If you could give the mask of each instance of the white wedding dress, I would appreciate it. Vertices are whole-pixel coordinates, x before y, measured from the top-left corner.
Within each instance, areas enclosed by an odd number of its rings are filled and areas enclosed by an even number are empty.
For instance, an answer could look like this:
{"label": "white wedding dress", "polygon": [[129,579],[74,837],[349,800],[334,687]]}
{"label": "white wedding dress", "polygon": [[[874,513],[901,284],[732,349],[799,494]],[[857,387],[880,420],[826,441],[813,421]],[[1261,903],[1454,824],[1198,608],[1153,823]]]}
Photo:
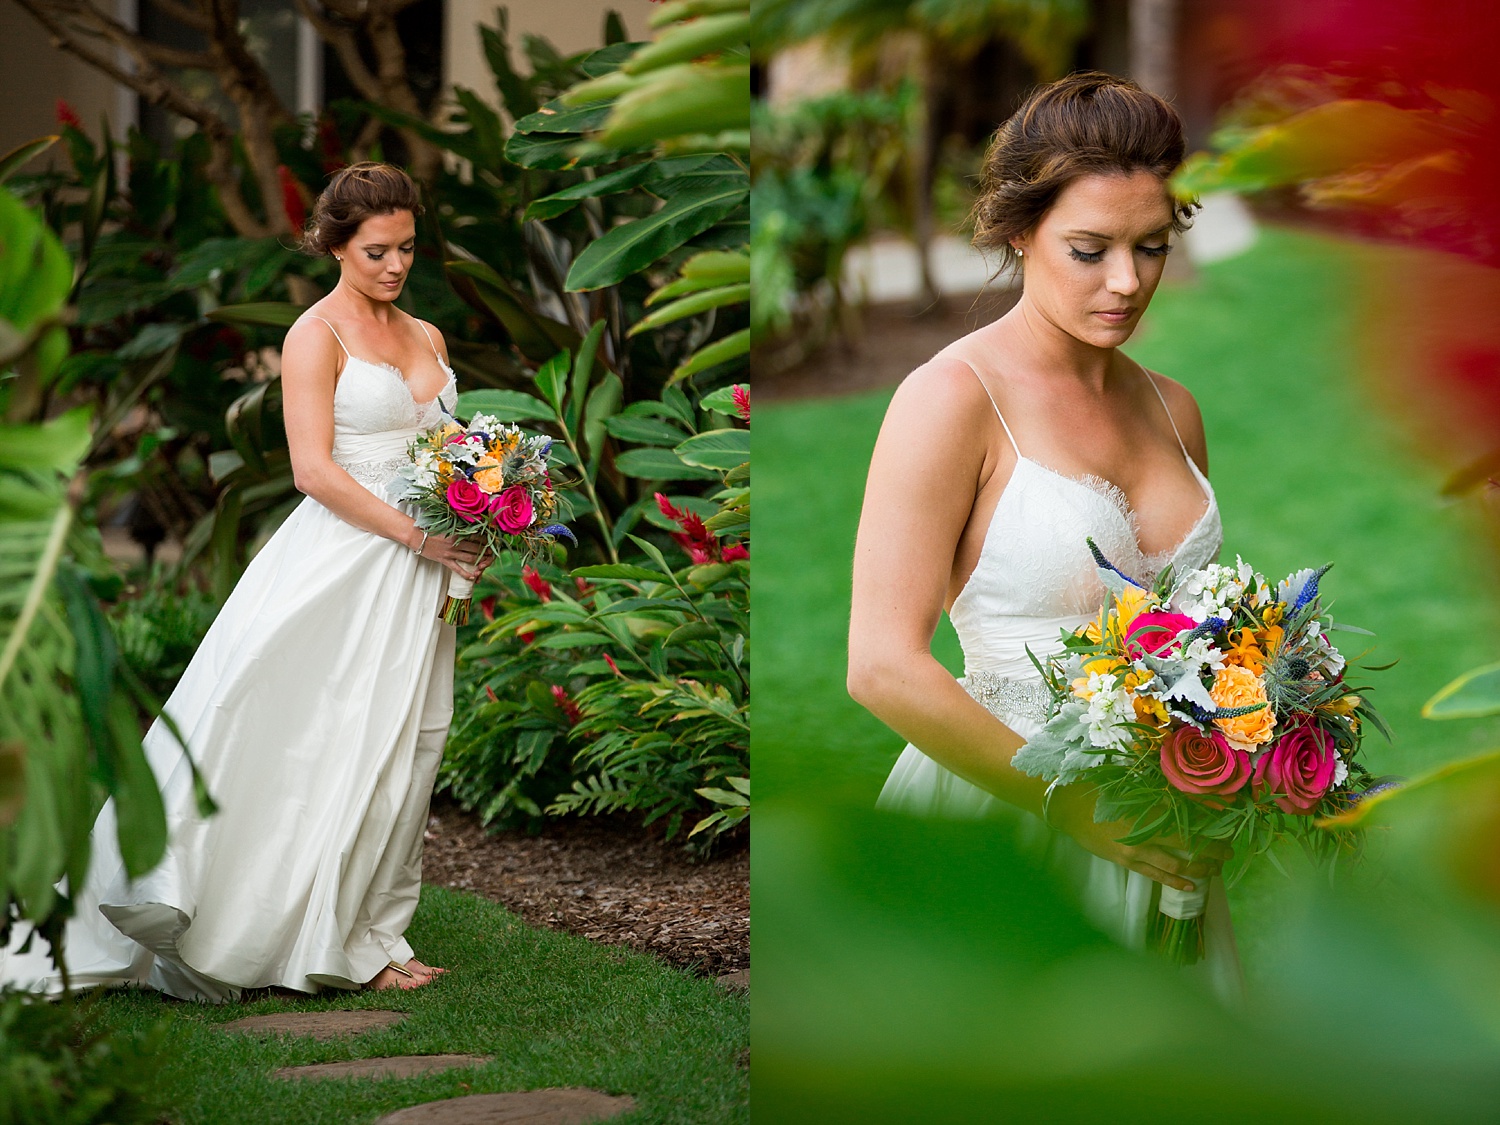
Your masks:
{"label": "white wedding dress", "polygon": [[[1027,653],[1028,647],[1040,660],[1061,650],[1060,631],[1077,629],[1098,614],[1105,592],[1085,539],[1091,537],[1110,561],[1132,577],[1150,580],[1166,566],[1196,569],[1216,560],[1222,544],[1222,529],[1214,491],[1177,437],[1188,466],[1204,491],[1207,507],[1177,547],[1154,557],[1140,549],[1136,518],[1120,488],[1098,477],[1068,477],[1023,456],[996,404],[995,410],[1019,460],[992,516],[977,564],[949,612],[965,657],[964,689],[1024,739],[1035,735],[1044,723],[1048,695]],[[909,744],[894,766],[878,800],[878,807],[917,815],[974,818],[997,815],[1016,817],[1026,844],[1043,849],[1076,886],[1088,915],[1123,944],[1142,947],[1157,883],[1088,852],[1068,838],[946,769]],[[1212,880],[1206,909],[1205,960],[1185,971],[1206,978],[1210,987],[1225,1000],[1237,1000],[1244,987],[1222,880]],[[1147,375],[1170,418],[1156,380]]]}
{"label": "white wedding dress", "polygon": [[[144,746],[165,800],[171,842],[162,863],[137,881],[127,878],[117,845],[113,802],[105,803],[92,832],[92,864],[66,931],[65,956],[74,986],[136,982],[180,998],[215,1001],[237,998],[243,988],[276,986],[314,993],[321,987],[353,988],[414,953],[403,936],[418,901],[423,837],[433,781],[451,718],[455,630],[437,617],[449,571],[390,539],[359,529],[308,497],[300,503],[251,561],[165,705],[197,759],[220,812],[206,819],[197,814],[189,769],[178,743],[159,719],[147,733]],[[418,404],[397,368],[350,356],[335,387],[333,460],[376,494],[406,460],[406,443],[455,406],[454,374],[434,401]],[[47,992],[61,987],[39,939],[25,955],[18,952],[30,928],[21,924],[0,964],[0,983]]]}

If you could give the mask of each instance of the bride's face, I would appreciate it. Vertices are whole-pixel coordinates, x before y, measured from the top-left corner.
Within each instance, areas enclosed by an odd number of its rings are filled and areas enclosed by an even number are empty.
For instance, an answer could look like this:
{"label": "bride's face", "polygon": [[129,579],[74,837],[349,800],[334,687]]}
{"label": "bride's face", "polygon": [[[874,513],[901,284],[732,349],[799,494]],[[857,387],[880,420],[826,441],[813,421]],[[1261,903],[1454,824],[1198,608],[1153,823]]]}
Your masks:
{"label": "bride's face", "polygon": [[1086,175],[1069,182],[1032,232],[1013,244],[1023,252],[1024,291],[1027,302],[1061,330],[1094,347],[1117,347],[1129,339],[1160,281],[1169,245],[1174,206],[1162,180],[1147,171]]}
{"label": "bride's face", "polygon": [[411,211],[399,210],[388,214],[371,216],[362,222],[354,235],[344,246],[333,248],[333,252],[341,261],[342,281],[373,300],[393,301],[400,295],[413,261],[415,237],[415,222]]}

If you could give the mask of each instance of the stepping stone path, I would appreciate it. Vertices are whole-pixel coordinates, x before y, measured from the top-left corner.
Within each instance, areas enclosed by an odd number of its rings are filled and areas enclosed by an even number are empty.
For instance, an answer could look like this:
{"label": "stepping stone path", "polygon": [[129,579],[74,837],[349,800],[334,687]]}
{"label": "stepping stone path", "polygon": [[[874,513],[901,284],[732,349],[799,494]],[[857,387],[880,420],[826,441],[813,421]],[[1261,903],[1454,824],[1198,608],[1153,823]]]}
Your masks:
{"label": "stepping stone path", "polygon": [[260,1035],[299,1035],[321,1040],[327,1040],[360,1034],[396,1024],[406,1019],[406,1013],[380,1010],[354,1010],[283,1013],[247,1017],[217,1025],[223,1031]]}
{"label": "stepping stone path", "polygon": [[479,1065],[491,1061],[490,1057],[459,1054],[439,1054],[368,1058],[281,1068],[273,1072],[272,1077],[286,1080],[407,1077],[438,1071]]}
{"label": "stepping stone path", "polygon": [[630,1096],[612,1096],[587,1088],[556,1088],[532,1091],[466,1096],[409,1107],[381,1117],[374,1125],[580,1125],[609,1119],[632,1110],[636,1105]]}

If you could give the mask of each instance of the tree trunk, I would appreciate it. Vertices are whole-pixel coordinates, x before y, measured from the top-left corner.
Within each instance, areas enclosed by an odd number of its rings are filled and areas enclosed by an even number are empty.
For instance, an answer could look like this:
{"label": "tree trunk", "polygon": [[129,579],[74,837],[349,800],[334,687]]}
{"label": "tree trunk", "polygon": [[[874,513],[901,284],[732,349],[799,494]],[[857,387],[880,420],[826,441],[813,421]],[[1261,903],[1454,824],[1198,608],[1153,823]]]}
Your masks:
{"label": "tree trunk", "polygon": [[1129,16],[1130,63],[1131,77],[1142,87],[1169,101],[1176,96],[1176,54],[1178,19],[1178,0],[1130,0]]}

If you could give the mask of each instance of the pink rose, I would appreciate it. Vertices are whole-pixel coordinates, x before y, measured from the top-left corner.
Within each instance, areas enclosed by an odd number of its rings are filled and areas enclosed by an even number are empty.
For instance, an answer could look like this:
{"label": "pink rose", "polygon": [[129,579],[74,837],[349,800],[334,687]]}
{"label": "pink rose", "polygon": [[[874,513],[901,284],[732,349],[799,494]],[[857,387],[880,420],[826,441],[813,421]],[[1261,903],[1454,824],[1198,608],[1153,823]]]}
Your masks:
{"label": "pink rose", "polygon": [[1283,812],[1295,815],[1311,815],[1331,786],[1336,771],[1337,759],[1332,736],[1316,725],[1304,723],[1291,728],[1262,753],[1254,768],[1254,785],[1259,793],[1272,792],[1282,794],[1274,801]]}
{"label": "pink rose", "polygon": [[1145,654],[1156,654],[1161,650],[1175,643],[1181,632],[1193,629],[1197,623],[1187,615],[1163,612],[1148,612],[1137,615],[1133,620],[1126,641],[1126,651],[1133,659]]}
{"label": "pink rose", "polygon": [[533,521],[534,516],[532,499],[524,486],[516,485],[498,494],[489,500],[489,512],[495,515],[497,524],[503,532],[514,534],[525,530]]}
{"label": "pink rose", "polygon": [[1161,748],[1161,767],[1169,782],[1181,792],[1197,795],[1228,795],[1238,792],[1250,777],[1251,769],[1248,753],[1233,747],[1222,734],[1216,731],[1206,735],[1193,726],[1184,726],[1175,730],[1164,739]]}
{"label": "pink rose", "polygon": [[470,523],[476,523],[485,509],[488,497],[480,487],[468,479],[460,478],[449,483],[446,492],[446,498],[449,505],[460,518]]}

